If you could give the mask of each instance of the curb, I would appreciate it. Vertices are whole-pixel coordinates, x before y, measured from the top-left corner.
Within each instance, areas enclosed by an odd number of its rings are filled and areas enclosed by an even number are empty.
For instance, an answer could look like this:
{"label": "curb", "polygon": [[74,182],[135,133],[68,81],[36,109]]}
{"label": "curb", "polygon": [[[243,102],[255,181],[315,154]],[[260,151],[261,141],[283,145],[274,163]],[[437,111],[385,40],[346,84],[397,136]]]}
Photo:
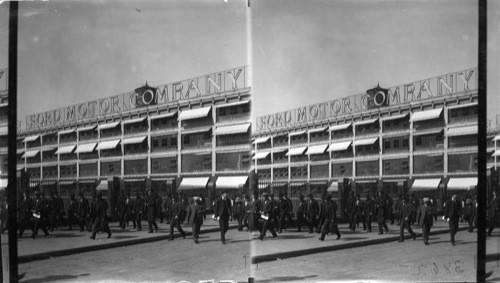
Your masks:
{"label": "curb", "polygon": [[[107,249],[139,244],[154,242],[168,239],[171,235],[163,235],[159,236],[156,236],[123,241],[106,243],[102,244],[94,245],[55,251],[32,254],[28,255],[18,256],[17,261],[18,264],[31,262],[33,261],[49,259],[53,257],[57,257],[70,255],[94,251]],[[201,230],[200,233],[201,234],[216,232],[220,231],[220,228],[209,228],[211,229]],[[234,225],[229,225],[228,229],[234,229],[238,227],[238,224]],[[174,234],[174,238],[178,238],[182,237],[179,233]],[[191,236],[193,232],[186,232],[186,236]]]}
{"label": "curb", "polygon": [[[313,254],[352,248],[397,241],[399,240],[399,235],[393,236],[377,239],[368,240],[356,242],[341,244],[323,247],[319,247],[278,253],[262,255],[253,257],[251,261],[253,265],[254,264],[284,259],[294,257]],[[429,235],[433,235],[449,233],[449,230],[439,230],[435,231],[431,231]],[[461,227],[457,230],[460,231],[467,230],[469,227]],[[412,239],[412,235],[406,235],[403,239]],[[417,233],[416,231],[417,237],[421,237],[423,233]]]}

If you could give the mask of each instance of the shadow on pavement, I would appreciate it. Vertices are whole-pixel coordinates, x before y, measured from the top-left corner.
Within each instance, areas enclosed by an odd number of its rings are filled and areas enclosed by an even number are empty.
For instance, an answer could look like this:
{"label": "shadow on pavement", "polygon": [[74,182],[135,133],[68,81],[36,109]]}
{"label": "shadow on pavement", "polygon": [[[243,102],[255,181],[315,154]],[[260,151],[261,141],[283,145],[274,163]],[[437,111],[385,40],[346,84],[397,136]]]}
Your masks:
{"label": "shadow on pavement", "polygon": [[260,280],[256,280],[255,282],[266,283],[277,282],[296,281],[304,281],[305,279],[317,277],[317,275],[312,275],[308,276],[304,276],[302,277],[294,276],[287,276],[277,277],[273,277],[269,279]]}
{"label": "shadow on pavement", "polygon": [[296,239],[311,238],[310,236],[306,235],[288,235],[278,234],[278,237],[275,239]]}
{"label": "shadow on pavement", "polygon": [[497,253],[493,254],[486,254],[485,259],[488,262],[492,261],[496,261],[500,260],[500,253]]}
{"label": "shadow on pavement", "polygon": [[137,238],[140,236],[113,236],[110,238],[117,239],[126,239]]}
{"label": "shadow on pavement", "polygon": [[49,275],[42,278],[28,279],[30,280],[21,281],[19,282],[32,283],[50,282],[54,281],[59,280],[67,280],[74,279],[85,276],[89,276],[91,274],[89,273],[84,273],[86,274],[74,275]]}
{"label": "shadow on pavement", "polygon": [[[368,239],[368,237],[340,237],[342,238],[338,240],[355,240]],[[337,236],[333,236],[332,239],[336,239],[337,238],[333,238]]]}
{"label": "shadow on pavement", "polygon": [[66,238],[77,237],[81,237],[85,235],[81,235],[70,233],[72,234],[52,234],[48,235],[51,237],[58,238]]}

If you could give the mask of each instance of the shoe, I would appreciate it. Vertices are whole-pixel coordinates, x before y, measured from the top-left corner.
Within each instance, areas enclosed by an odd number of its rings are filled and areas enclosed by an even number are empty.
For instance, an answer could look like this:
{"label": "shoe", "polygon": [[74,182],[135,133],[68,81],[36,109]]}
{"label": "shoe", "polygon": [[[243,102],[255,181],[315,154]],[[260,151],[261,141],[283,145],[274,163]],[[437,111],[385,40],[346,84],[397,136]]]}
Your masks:
{"label": "shoe", "polygon": [[198,240],[193,241],[197,244],[199,244]]}
{"label": "shoe", "polygon": [[148,233],[153,233],[153,231],[148,231]]}
{"label": "shoe", "polygon": [[49,233],[45,233],[44,236],[47,237],[49,236]]}
{"label": "shoe", "polygon": [[424,242],[425,245],[429,245],[429,243],[428,242]]}
{"label": "shoe", "polygon": [[404,240],[398,240],[398,242],[404,242]]}
{"label": "shoe", "polygon": [[417,236],[414,232],[413,236],[413,240],[416,240]]}
{"label": "shoe", "polygon": [[260,240],[263,241],[263,237],[259,237]]}
{"label": "shoe", "polygon": [[339,240],[341,237],[341,235],[338,235],[336,239],[337,240]]}
{"label": "shoe", "polygon": [[112,234],[110,233],[108,233],[108,237],[106,238],[110,238]]}
{"label": "shoe", "polygon": [[385,229],[385,233],[388,233],[388,229]]}
{"label": "shoe", "polygon": [[91,236],[89,238],[93,240],[95,240],[95,237]]}
{"label": "shoe", "polygon": [[384,232],[379,232],[378,235],[382,235],[383,233]]}
{"label": "shoe", "polygon": [[36,234],[32,234],[31,236],[34,240],[36,238]]}
{"label": "shoe", "polygon": [[186,234],[185,234],[182,235],[184,240],[186,238]]}
{"label": "shoe", "polygon": [[324,241],[324,239],[320,237],[319,239],[320,241]]}
{"label": "shoe", "polygon": [[154,232],[157,233],[158,232],[158,228],[155,228]]}

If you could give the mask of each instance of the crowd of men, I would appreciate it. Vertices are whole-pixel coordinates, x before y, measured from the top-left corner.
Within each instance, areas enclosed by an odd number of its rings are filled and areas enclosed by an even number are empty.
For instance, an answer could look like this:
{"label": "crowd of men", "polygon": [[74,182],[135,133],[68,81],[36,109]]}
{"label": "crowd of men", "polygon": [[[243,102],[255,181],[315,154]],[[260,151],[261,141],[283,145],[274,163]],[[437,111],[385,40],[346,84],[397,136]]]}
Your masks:
{"label": "crowd of men", "polygon": [[[425,197],[420,201],[415,195],[398,196],[395,201],[388,195],[381,191],[373,199],[369,193],[362,200],[360,194],[351,193],[342,212],[330,195],[324,195],[317,201],[311,193],[305,198],[301,194],[295,209],[292,200],[284,194],[275,195],[268,193],[263,193],[263,200],[256,194],[229,197],[226,191],[213,200],[212,206],[215,220],[219,222],[221,234],[220,239],[224,245],[230,219],[238,222],[237,230],[258,231],[260,240],[264,239],[268,230],[273,237],[287,229],[296,228],[300,233],[305,226],[309,233],[319,232],[321,242],[328,233],[337,234],[337,240],[342,237],[337,225],[343,213],[349,221],[349,229],[355,231],[361,224],[364,231],[372,232],[372,222],[378,223],[378,234],[388,233],[387,222],[400,226],[400,242],[404,241],[404,229],[415,239],[416,235],[412,228],[415,224],[421,227],[424,243],[428,245],[428,235],[433,224],[437,219],[437,203],[433,198]],[[105,232],[111,237],[108,221],[108,204],[101,194],[94,192],[88,200],[82,191],[78,198],[71,193],[66,209],[60,196],[56,193],[44,194],[36,191],[31,197],[26,191],[18,208],[19,238],[23,236],[25,229],[31,229],[31,238],[36,238],[40,228],[46,236],[64,223],[71,231],[76,224],[80,231],[92,232],[90,238],[95,239],[97,232]],[[137,193],[133,199],[130,194],[121,191],[115,206],[111,209],[112,213],[119,218],[119,228],[124,229],[131,225],[138,231],[142,231],[142,221],[147,221],[149,234],[158,231],[157,219],[166,222],[170,229],[170,240],[174,240],[174,229],[178,230],[184,239],[186,235],[181,226],[185,221],[193,226],[193,239],[197,244],[199,232],[207,213],[205,197],[199,195],[190,199],[171,194],[163,198],[151,191],[142,194]],[[450,224],[450,242],[454,245],[459,221],[467,222],[471,233],[477,225],[477,203],[471,195],[465,195],[461,200],[454,192],[450,199],[443,202],[443,219]],[[500,218],[500,201],[495,192],[487,208],[488,234],[489,236]],[[0,212],[1,233],[6,226],[6,206],[4,203]]]}

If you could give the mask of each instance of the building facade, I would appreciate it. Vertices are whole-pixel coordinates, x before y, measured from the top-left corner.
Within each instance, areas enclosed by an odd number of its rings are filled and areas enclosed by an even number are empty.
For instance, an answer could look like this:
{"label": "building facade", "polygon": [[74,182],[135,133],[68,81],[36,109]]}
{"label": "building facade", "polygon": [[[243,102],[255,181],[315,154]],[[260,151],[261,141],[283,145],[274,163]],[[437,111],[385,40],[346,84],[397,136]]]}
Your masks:
{"label": "building facade", "polygon": [[344,202],[351,191],[361,194],[363,198],[369,193],[373,198],[381,189],[394,198],[399,194],[424,192],[436,198],[440,206],[446,191],[457,190],[466,191],[477,186],[477,131],[478,115],[477,68],[462,71],[385,89],[378,86],[362,94],[263,116],[256,118],[253,146],[252,166],[259,178],[259,190],[288,194],[294,201],[301,194],[305,196],[310,193],[317,198],[330,192],[344,206]]}
{"label": "building facade", "polygon": [[239,190],[248,186],[248,177],[251,164],[251,88],[247,78],[248,68],[246,66],[156,87],[144,86],[131,92],[28,116],[26,122],[26,129],[17,134],[17,168],[28,172],[30,180],[30,189],[45,192],[57,191],[66,199],[70,193],[84,192],[88,195],[95,190],[112,190],[114,195],[117,190],[129,192],[133,196],[151,189],[161,195],[173,193],[199,193],[210,200],[218,189]]}

